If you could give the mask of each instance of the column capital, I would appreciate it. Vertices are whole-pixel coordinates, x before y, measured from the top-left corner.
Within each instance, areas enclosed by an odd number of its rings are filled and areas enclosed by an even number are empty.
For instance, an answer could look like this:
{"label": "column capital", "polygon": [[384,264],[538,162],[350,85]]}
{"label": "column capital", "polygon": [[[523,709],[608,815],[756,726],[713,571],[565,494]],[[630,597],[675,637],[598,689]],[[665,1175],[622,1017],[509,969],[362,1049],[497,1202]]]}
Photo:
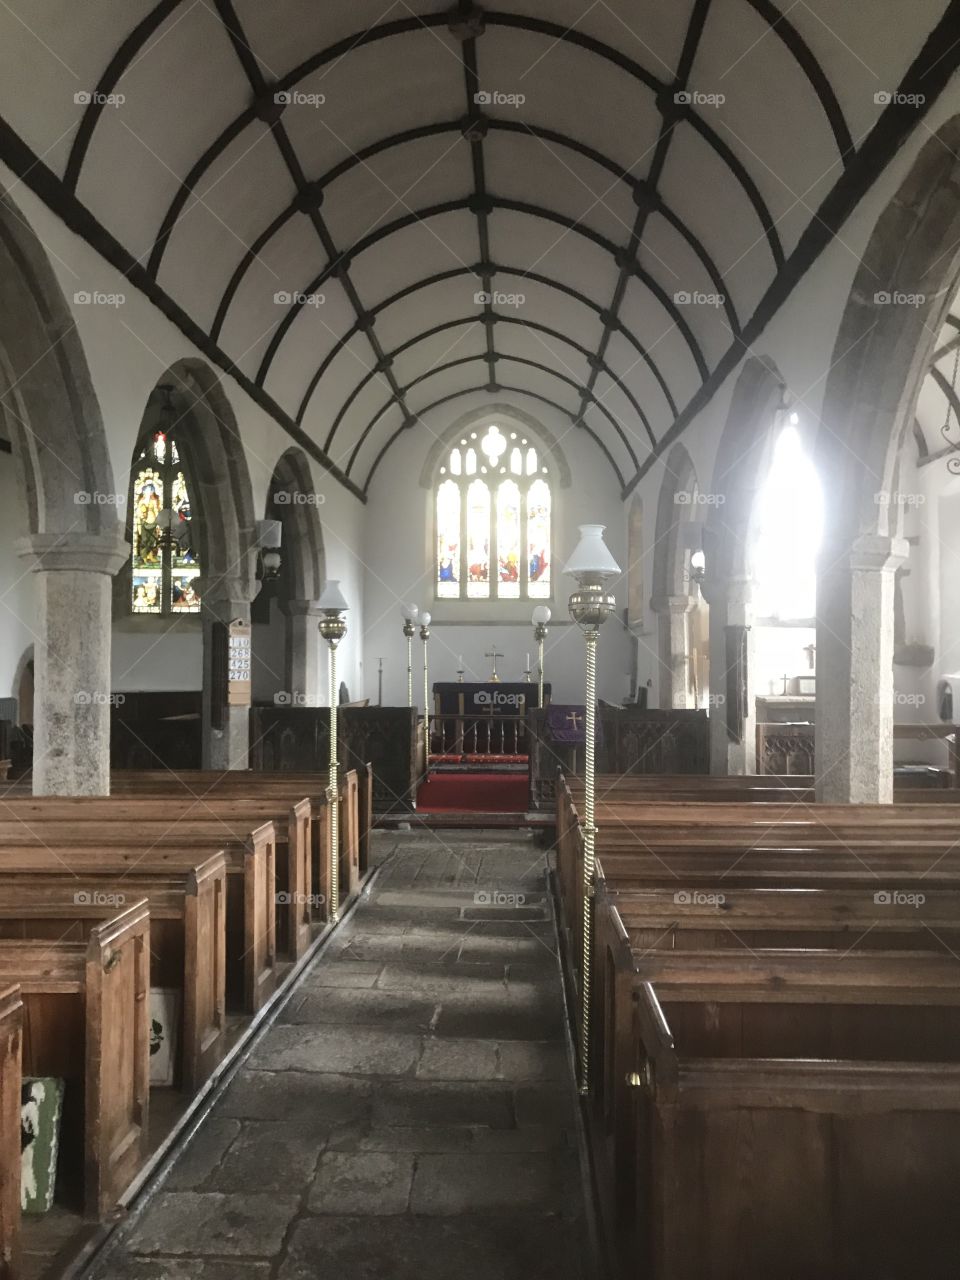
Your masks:
{"label": "column capital", "polygon": [[876,571],[895,570],[908,560],[910,549],[906,538],[867,534],[857,538],[852,545],[849,554],[849,567],[855,571]]}
{"label": "column capital", "polygon": [[739,575],[724,577],[715,576],[711,577],[708,570],[701,585],[701,592],[704,598],[711,607],[723,604],[741,607],[745,609],[752,606],[755,588],[755,581],[751,576]]}
{"label": "column capital", "polygon": [[662,595],[653,597],[650,602],[651,610],[659,615],[682,614],[690,612],[695,606],[697,602],[697,597],[692,595]]}
{"label": "column capital", "polygon": [[17,540],[14,546],[18,555],[28,561],[29,569],[34,572],[88,572],[114,576],[130,556],[130,548],[118,524],[114,530],[98,533],[80,531],[36,533]]}
{"label": "column capital", "polygon": [[316,600],[293,599],[285,601],[280,604],[281,611],[284,615],[292,617],[299,616],[307,616],[319,619],[322,615],[322,611],[319,607]]}

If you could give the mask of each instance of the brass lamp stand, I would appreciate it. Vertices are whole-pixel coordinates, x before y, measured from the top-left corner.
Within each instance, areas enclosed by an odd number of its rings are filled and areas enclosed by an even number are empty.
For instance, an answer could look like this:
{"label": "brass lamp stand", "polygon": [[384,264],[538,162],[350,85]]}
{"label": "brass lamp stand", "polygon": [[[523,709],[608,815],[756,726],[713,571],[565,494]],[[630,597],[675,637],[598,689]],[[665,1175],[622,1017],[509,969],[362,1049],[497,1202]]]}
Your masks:
{"label": "brass lamp stand", "polygon": [[336,651],[347,630],[344,614],[349,608],[336,580],[327,580],[318,603],[322,616],[318,625],[321,636],[327,641],[330,650],[329,671],[330,727],[328,801],[331,807],[330,861],[328,879],[330,896],[329,917],[335,924],[339,919],[339,792],[337,728],[338,689],[336,671]]}
{"label": "brass lamp stand", "polygon": [[564,570],[578,581],[578,589],[570,596],[569,607],[572,618],[584,634],[586,645],[585,730],[585,758],[584,771],[585,803],[583,837],[584,847],[581,920],[582,930],[580,1059],[580,1093],[588,1094],[590,1083],[590,1020],[592,941],[592,901],[595,891],[595,773],[597,648],[600,627],[616,606],[615,597],[607,590],[606,581],[620,573],[619,567],[603,541],[604,525],[582,525],[580,529],[581,539]]}

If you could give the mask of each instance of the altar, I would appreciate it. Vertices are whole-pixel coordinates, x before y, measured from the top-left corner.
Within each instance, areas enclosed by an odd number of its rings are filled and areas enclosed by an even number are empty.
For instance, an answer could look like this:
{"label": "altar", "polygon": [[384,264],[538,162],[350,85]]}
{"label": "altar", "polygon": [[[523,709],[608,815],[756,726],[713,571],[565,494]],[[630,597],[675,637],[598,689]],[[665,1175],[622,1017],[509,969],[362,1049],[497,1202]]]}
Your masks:
{"label": "altar", "polygon": [[[433,713],[431,717],[430,752],[434,761],[477,763],[499,759],[501,763],[525,763],[528,754],[526,712],[539,708],[539,687],[534,682],[439,682],[433,685]],[[550,703],[551,685],[544,683],[544,704]]]}

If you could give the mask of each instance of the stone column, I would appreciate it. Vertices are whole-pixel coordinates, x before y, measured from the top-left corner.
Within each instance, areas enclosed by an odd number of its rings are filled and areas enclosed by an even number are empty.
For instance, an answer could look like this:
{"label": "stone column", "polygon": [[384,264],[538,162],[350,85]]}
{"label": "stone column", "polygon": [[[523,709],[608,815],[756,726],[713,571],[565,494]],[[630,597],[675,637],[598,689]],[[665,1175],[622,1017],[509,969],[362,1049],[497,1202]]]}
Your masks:
{"label": "stone column", "polygon": [[664,709],[687,708],[689,677],[689,642],[687,614],[692,610],[696,602],[696,597],[687,595],[655,596],[651,601],[651,607],[658,617],[658,650],[660,675],[659,688],[659,706]]}
{"label": "stone column", "polygon": [[893,798],[894,648],[894,606],[895,572],[910,554],[906,539],[864,534],[846,554],[823,550],[819,561],[817,625],[816,778],[817,801],[836,803],[891,803]]}
{"label": "stone column", "polygon": [[215,637],[217,623],[227,625],[235,619],[250,624],[250,600],[239,582],[222,584],[231,587],[227,593],[202,598],[203,657],[202,734],[202,764],[204,768],[228,771],[246,769],[249,765],[250,728],[250,706],[228,706],[225,699],[224,672],[216,669],[219,661]]}
{"label": "stone column", "polygon": [[755,633],[753,629],[753,583],[749,578],[736,577],[721,582],[706,580],[702,590],[709,606],[710,667],[710,739],[711,773],[721,775],[742,775],[756,772],[756,702],[753,678],[755,652]]}
{"label": "stone column", "polygon": [[109,795],[110,761],[112,578],[129,557],[129,548],[119,529],[103,533],[72,532],[36,534],[18,541],[17,550],[37,575],[38,617],[34,652],[35,674],[33,792],[37,795]]}
{"label": "stone column", "polygon": [[322,642],[319,633],[318,626],[321,613],[313,600],[289,600],[280,607],[287,618],[286,626],[285,687],[304,700],[301,705],[318,706],[324,703],[320,657]]}

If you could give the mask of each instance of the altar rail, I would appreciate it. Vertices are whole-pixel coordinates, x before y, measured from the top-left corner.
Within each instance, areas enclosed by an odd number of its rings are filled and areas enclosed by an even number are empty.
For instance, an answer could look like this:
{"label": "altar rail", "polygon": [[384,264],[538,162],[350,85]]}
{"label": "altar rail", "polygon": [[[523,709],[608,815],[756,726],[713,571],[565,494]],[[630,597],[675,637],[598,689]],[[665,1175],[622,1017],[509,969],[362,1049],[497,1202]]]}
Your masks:
{"label": "altar rail", "polygon": [[[648,709],[634,707],[620,708],[602,704],[598,708],[599,730],[596,757],[596,771],[613,774],[707,774],[709,770],[709,724],[705,711]],[[554,742],[547,727],[547,712],[536,710],[527,713],[531,799],[531,809],[549,809],[556,804],[556,781],[558,770],[571,774],[583,772],[583,746],[561,745]]]}
{"label": "altar rail", "polygon": [[431,762],[446,759],[451,762],[462,760],[466,763],[482,763],[482,761],[471,761],[469,757],[522,757],[522,762],[526,762],[528,739],[526,717],[521,715],[444,715],[430,715],[429,722],[429,740]]}

